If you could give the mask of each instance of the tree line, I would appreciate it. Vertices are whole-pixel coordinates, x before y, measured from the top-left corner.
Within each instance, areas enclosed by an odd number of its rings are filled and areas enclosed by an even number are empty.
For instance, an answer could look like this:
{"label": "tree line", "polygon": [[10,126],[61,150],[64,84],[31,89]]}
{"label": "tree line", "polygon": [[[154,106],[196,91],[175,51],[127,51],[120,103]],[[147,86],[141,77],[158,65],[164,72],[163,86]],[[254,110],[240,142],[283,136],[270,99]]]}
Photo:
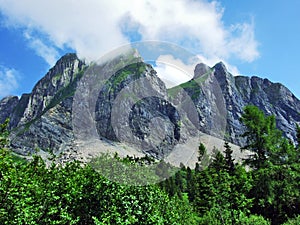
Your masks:
{"label": "tree line", "polygon": [[241,150],[248,150],[252,153],[240,163],[236,163],[232,155],[233,152],[228,142],[225,142],[223,152],[219,151],[215,149],[213,156],[209,159],[204,144],[199,144],[199,157],[194,170],[182,166],[181,170],[174,176],[161,183],[161,187],[172,196],[175,195],[181,197],[186,193],[192,206],[199,216],[202,224],[281,224],[285,223],[290,224],[300,224],[300,127],[297,126],[297,144],[296,146],[286,138],[282,134],[276,127],[275,116],[267,116],[255,106],[247,106],[244,110],[241,120],[245,127],[245,131],[243,135],[246,140],[246,144]]}
{"label": "tree line", "polygon": [[[175,169],[163,162],[154,162],[151,158],[147,157],[141,159],[129,157],[122,159],[117,156],[104,155],[92,160],[90,164],[83,165],[77,161],[68,162],[64,165],[56,164],[54,160],[51,165],[47,166],[45,161],[36,155],[29,161],[25,161],[18,157],[9,149],[7,121],[0,126],[0,224],[151,224],[277,224],[291,225],[300,223],[300,164],[299,159],[300,145],[300,129],[297,125],[297,134],[298,142],[296,146],[290,141],[277,129],[274,116],[267,116],[255,106],[246,106],[241,119],[245,127],[244,137],[247,144],[241,149],[248,150],[252,153],[241,163],[237,163],[232,154],[232,150],[229,143],[225,142],[223,150],[215,150],[212,156],[208,155],[205,146],[200,143],[198,151],[198,161],[193,169],[183,166]],[[129,183],[125,175],[135,170],[133,181],[145,182],[140,185]],[[158,177],[164,177],[162,181],[156,183]],[[111,179],[117,174],[118,180]],[[110,173],[113,169],[117,173]]]}

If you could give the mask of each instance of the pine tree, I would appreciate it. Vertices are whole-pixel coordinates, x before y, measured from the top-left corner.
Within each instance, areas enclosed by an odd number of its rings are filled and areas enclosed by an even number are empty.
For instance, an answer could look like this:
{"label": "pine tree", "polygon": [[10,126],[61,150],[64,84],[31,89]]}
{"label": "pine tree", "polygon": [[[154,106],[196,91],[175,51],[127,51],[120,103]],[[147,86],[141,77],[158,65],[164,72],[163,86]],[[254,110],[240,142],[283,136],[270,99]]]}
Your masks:
{"label": "pine tree", "polygon": [[297,138],[298,145],[297,146],[297,147],[300,152],[300,126],[297,124],[296,126]]}
{"label": "pine tree", "polygon": [[228,142],[226,140],[224,144],[225,150],[224,149],[225,159],[225,169],[231,174],[233,173],[235,168],[234,161],[233,157],[232,156],[233,151],[230,146]]}
{"label": "pine tree", "polygon": [[213,157],[212,162],[209,166],[209,167],[214,168],[215,168],[217,172],[225,169],[225,165],[226,165],[225,159],[223,155],[220,151],[216,150],[215,151]]}
{"label": "pine tree", "polygon": [[187,190],[188,196],[190,201],[193,202],[195,198],[195,181],[193,172],[188,166],[187,168],[187,175],[186,179],[187,185]]}
{"label": "pine tree", "polygon": [[[245,124],[246,130],[243,136],[247,138],[247,144],[244,148],[255,153],[247,159],[246,163],[255,169],[250,172],[253,178],[253,185],[249,195],[250,198],[253,198],[253,204],[252,213],[260,214],[272,221],[272,224],[282,224],[286,219],[299,213],[299,198],[300,194],[299,189],[299,154],[295,146],[287,139],[282,137],[281,133],[276,127],[274,116],[265,116],[263,112],[254,106],[247,106],[241,120]],[[299,132],[297,127],[298,137]]]}
{"label": "pine tree", "polygon": [[277,149],[279,144],[282,137],[281,133],[276,127],[275,116],[265,116],[263,112],[255,106],[250,105],[245,107],[244,112],[242,115],[241,120],[245,126],[246,130],[242,136],[246,138],[247,144],[241,149],[246,149],[255,153],[247,158],[245,162],[251,167],[255,169],[263,168],[267,166],[268,162],[268,157]]}
{"label": "pine tree", "polygon": [[198,154],[199,154],[198,158],[198,162],[202,162],[201,161],[203,157],[206,152],[206,149],[203,143],[200,143],[200,144],[198,148]]}
{"label": "pine tree", "polygon": [[208,154],[207,155],[207,150],[203,143],[200,143],[199,147],[198,148],[198,161],[195,166],[196,166],[195,172],[196,171],[200,171],[204,169],[208,166],[210,162],[210,158]]}

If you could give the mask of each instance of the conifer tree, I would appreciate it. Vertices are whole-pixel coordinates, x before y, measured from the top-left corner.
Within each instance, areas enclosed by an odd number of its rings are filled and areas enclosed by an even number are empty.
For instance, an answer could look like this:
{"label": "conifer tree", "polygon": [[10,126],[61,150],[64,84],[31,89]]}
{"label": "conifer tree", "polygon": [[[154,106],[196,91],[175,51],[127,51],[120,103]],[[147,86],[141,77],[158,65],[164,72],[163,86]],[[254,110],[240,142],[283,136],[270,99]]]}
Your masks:
{"label": "conifer tree", "polygon": [[225,163],[226,165],[225,159],[223,155],[220,151],[216,150],[218,151],[215,150],[214,157],[213,155],[212,163],[208,166],[216,169],[216,171],[220,171],[224,169],[225,169]]}
{"label": "conifer tree", "polygon": [[235,167],[234,162],[234,160],[232,156],[233,151],[230,146],[228,142],[226,140],[224,144],[225,150],[224,149],[225,159],[225,169],[231,174],[232,174],[235,168],[233,167]]}
{"label": "conifer tree", "polygon": [[300,127],[297,123],[296,127],[297,137],[297,143],[298,141],[297,145],[298,143],[297,147],[299,152],[300,150]]}
{"label": "conifer tree", "polygon": [[247,158],[245,163],[254,169],[258,169],[266,167],[268,163],[268,157],[277,149],[281,139],[282,138],[281,133],[276,127],[275,116],[265,116],[263,112],[255,106],[249,105],[244,108],[244,112],[242,115],[241,120],[245,127],[246,128],[244,133],[242,136],[246,138],[247,144],[241,149],[246,149],[254,153]]}
{"label": "conifer tree", "polygon": [[186,176],[187,188],[188,196],[190,201],[193,202],[195,198],[195,181],[193,171],[189,168],[191,167],[187,167],[187,178]]}
{"label": "conifer tree", "polygon": [[207,152],[207,150],[203,143],[200,143],[198,149],[198,162],[196,164],[195,172],[200,171],[204,169],[208,166],[210,162],[210,158]]}

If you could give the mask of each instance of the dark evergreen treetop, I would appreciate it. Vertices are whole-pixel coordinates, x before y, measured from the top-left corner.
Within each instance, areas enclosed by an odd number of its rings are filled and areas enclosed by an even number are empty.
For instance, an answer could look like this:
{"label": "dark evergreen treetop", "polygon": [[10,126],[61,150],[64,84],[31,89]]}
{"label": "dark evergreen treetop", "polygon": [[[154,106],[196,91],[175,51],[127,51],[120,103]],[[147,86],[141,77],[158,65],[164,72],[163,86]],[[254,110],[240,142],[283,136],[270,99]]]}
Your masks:
{"label": "dark evergreen treetop", "polygon": [[280,131],[276,127],[276,121],[274,116],[265,116],[263,112],[255,106],[249,105],[244,108],[244,112],[242,115],[241,120],[245,127],[245,133],[241,136],[246,137],[247,144],[242,148],[250,151],[255,153],[246,159],[246,164],[253,168],[257,169],[265,167],[267,162],[267,158],[271,156],[278,146],[282,137]]}

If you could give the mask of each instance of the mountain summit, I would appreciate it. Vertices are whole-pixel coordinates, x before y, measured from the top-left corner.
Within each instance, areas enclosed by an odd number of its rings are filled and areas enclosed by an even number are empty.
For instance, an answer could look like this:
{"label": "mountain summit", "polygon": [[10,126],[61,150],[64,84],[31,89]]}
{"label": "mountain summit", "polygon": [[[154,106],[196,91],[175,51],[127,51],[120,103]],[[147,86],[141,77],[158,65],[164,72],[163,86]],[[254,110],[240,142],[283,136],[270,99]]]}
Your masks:
{"label": "mountain summit", "polygon": [[123,143],[128,146],[122,149],[124,154],[147,154],[159,159],[171,153],[176,145],[183,145],[188,142],[191,137],[196,137],[201,132],[221,140],[225,139],[237,145],[241,145],[245,142],[240,136],[243,132],[243,127],[239,121],[245,105],[256,105],[268,115],[275,114],[278,127],[286,137],[295,142],[296,138],[295,125],[300,122],[300,101],[285,87],[281,84],[257,77],[234,76],[228,72],[224,64],[220,62],[211,68],[204,64],[199,64],[195,67],[193,79],[170,89],[166,89],[165,84],[160,80],[152,66],[143,62],[136,52],[115,57],[99,65],[92,63],[88,65],[73,54],[64,55],[35,86],[31,93],[22,95],[20,99],[15,96],[6,97],[0,101],[0,123],[10,117],[11,145],[15,152],[22,155],[30,154],[39,149],[43,152],[52,151],[57,154],[67,152],[75,155],[78,150],[78,143],[91,138],[103,144],[104,148],[111,146],[116,146]]}

